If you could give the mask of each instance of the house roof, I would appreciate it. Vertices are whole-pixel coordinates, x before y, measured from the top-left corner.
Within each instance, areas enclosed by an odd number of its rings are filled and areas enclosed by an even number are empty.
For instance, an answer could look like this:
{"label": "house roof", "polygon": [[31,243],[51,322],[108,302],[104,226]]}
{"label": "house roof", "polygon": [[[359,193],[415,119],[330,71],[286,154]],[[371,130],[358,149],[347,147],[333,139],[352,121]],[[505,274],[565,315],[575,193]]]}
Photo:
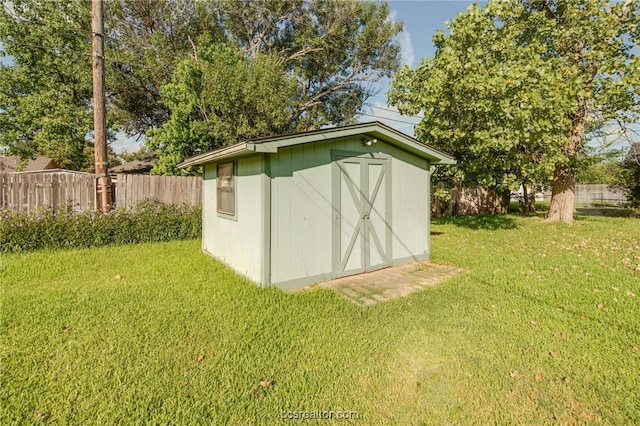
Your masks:
{"label": "house roof", "polygon": [[[44,156],[39,156],[29,160],[25,166],[21,171],[37,171],[51,169],[58,169],[59,167],[57,163],[51,158]],[[0,156],[0,170],[4,172],[15,172],[17,169],[21,161],[19,156]]]}
{"label": "house roof", "polygon": [[48,157],[43,156],[39,156],[34,159],[30,160],[27,164],[21,171],[36,171],[50,169],[58,169],[59,167],[57,163],[52,159]]}
{"label": "house roof", "polygon": [[351,125],[269,137],[251,140],[215,150],[190,158],[177,166],[181,168],[258,153],[277,153],[279,148],[360,135],[381,140],[418,156],[429,160],[433,164],[456,164],[454,158],[444,152],[429,146],[407,135],[376,121]]}
{"label": "house roof", "polygon": [[109,171],[111,173],[139,173],[137,174],[149,173],[154,166],[154,162],[149,160],[135,160],[110,168]]}
{"label": "house roof", "polygon": [[18,156],[0,156],[0,171],[3,172],[14,172],[15,170],[18,166],[20,159]]}

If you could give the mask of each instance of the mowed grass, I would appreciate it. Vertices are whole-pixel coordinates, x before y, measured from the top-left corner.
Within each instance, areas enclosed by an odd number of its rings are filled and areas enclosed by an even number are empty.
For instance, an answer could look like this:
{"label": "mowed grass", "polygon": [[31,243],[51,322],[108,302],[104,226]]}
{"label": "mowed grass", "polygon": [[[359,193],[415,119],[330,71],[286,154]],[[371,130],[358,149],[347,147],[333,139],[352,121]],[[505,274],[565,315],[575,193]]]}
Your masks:
{"label": "mowed grass", "polygon": [[587,217],[570,226],[542,223],[537,217],[487,216],[438,220],[432,225],[433,261],[464,267],[470,271],[410,296],[363,309],[324,289],[292,293],[259,288],[201,252],[197,241],[144,244],[92,249],[7,255],[2,257],[0,423],[149,424],[272,424],[292,422],[282,418],[282,411],[358,411],[360,424],[639,424],[640,416],[640,221],[631,219]]}

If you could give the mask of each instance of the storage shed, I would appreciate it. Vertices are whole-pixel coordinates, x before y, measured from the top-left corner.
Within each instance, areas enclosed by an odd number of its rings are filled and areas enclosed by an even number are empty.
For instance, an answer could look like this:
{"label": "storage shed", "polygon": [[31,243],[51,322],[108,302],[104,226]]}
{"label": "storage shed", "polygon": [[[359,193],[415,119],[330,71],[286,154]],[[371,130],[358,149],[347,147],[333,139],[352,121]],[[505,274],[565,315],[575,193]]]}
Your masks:
{"label": "storage shed", "polygon": [[455,164],[452,157],[415,139],[378,122],[373,122],[259,139],[215,150],[186,160],[180,166],[203,165],[203,250],[219,259],[257,283],[291,289],[344,276],[427,259],[430,251],[430,166],[437,164]]}

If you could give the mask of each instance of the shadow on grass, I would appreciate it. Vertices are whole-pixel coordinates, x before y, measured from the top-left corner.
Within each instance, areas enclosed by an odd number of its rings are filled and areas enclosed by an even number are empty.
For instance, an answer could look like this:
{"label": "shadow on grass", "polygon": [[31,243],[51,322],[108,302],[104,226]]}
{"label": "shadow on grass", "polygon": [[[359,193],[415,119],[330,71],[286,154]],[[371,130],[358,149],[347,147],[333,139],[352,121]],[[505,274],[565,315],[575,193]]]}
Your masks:
{"label": "shadow on grass", "polygon": [[460,216],[436,218],[432,219],[434,224],[451,224],[457,226],[471,229],[494,230],[501,230],[516,229],[518,226],[515,219],[511,216],[500,214],[491,214],[487,215],[480,215]]}
{"label": "shadow on grass", "polygon": [[631,217],[632,211],[631,209],[622,207],[613,207],[610,206],[606,207],[578,207],[575,209],[577,214],[583,216],[594,216],[615,217],[619,217],[626,218]]}

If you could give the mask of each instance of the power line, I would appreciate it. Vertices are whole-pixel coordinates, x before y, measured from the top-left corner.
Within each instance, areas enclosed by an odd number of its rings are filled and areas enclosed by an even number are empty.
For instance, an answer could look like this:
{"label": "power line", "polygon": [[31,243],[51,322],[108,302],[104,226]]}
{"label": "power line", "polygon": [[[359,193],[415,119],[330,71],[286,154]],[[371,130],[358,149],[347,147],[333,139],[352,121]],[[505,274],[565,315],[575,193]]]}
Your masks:
{"label": "power line", "polygon": [[417,125],[418,123],[400,120],[391,118],[383,117],[371,114],[363,113],[362,112],[357,114],[362,115],[389,121],[397,122],[399,123],[413,125]]}
{"label": "power line", "polygon": [[362,104],[370,107],[379,109],[391,112],[393,112],[405,117],[422,119],[424,117],[416,115],[405,115],[400,112],[396,109],[392,109],[383,107],[373,104],[365,102]]}

